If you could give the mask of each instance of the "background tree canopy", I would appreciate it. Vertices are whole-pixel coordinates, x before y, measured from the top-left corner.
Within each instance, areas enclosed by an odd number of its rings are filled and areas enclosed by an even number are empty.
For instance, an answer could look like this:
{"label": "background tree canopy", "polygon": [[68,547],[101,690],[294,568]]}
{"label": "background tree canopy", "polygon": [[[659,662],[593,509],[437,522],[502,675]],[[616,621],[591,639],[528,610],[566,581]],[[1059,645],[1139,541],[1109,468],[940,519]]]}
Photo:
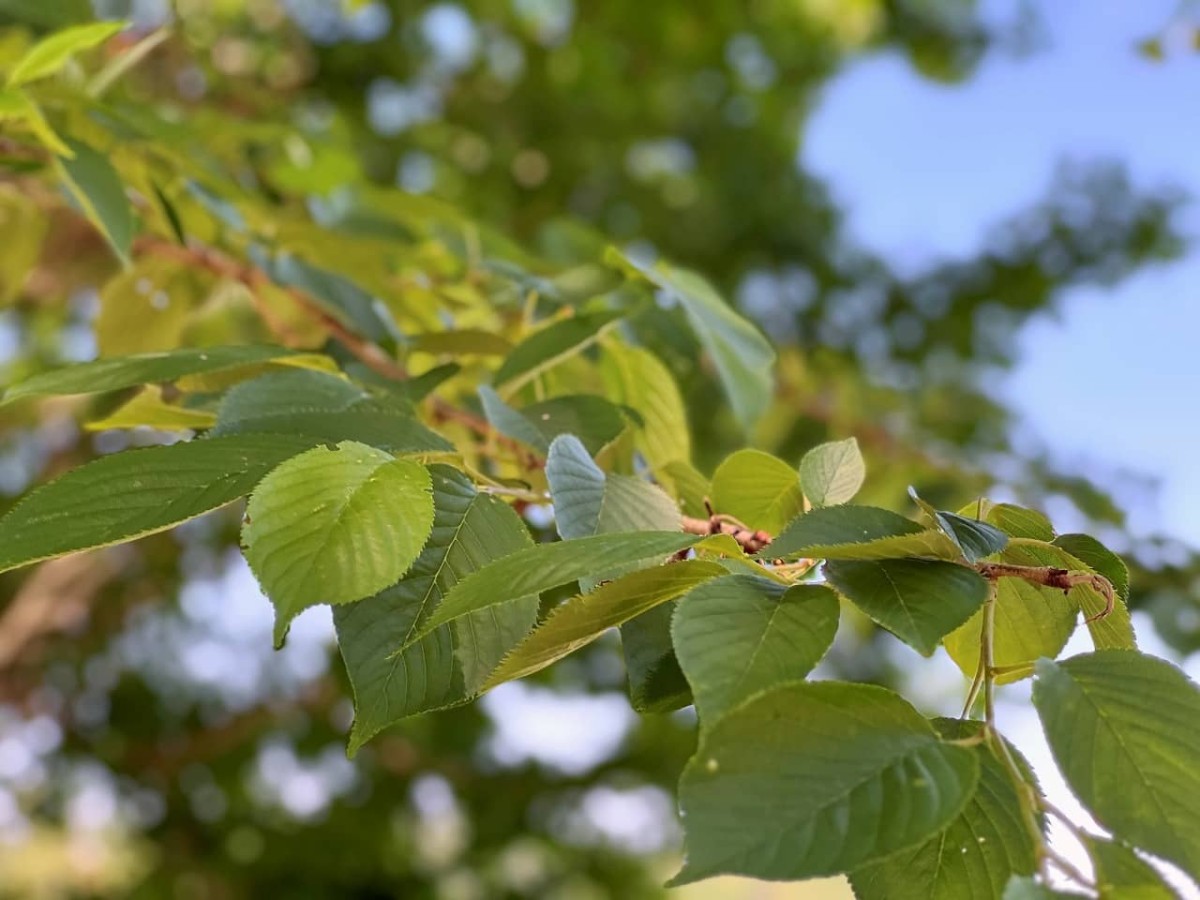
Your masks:
{"label": "background tree canopy", "polygon": [[[1200,559],[1163,539],[1126,536],[1121,495],[1012,442],[1012,415],[990,386],[1013,361],[1015,333],[1078,284],[1109,285],[1182,252],[1177,192],[1139,185],[1111,161],[1064,166],[1039,203],[997,226],[976,256],[902,270],[853,241],[832,192],[800,160],[807,124],[823,87],[852,60],[873,53],[900,53],[923,77],[958,84],[991,55],[1037,51],[1036,17],[984,18],[968,0],[758,0],[750,4],[344,1],[0,2],[0,67],[9,74],[0,102],[0,294],[5,386],[71,361],[172,349],[261,342],[285,333],[293,346],[361,365],[287,302],[291,289],[318,299],[326,324],[403,355],[417,400],[436,384],[462,394],[469,416],[440,423],[469,433],[474,419],[499,415],[469,388],[491,369],[550,420],[559,385],[527,384],[544,359],[507,356],[533,315],[612,289],[659,257],[701,273],[769,335],[779,354],[770,404],[737,392],[682,303],[649,303],[621,326],[665,365],[679,386],[688,422],[645,439],[686,444],[703,476],[746,443],[794,463],[814,444],[856,436],[871,471],[861,502],[902,510],[911,483],[938,509],[984,494],[1038,507],[1054,497],[1131,563],[1129,608],[1151,613],[1159,636],[1181,654],[1200,649],[1193,587]],[[350,687],[323,611],[296,619],[284,650],[270,653],[270,609],[237,554],[239,517],[226,510],[137,543],[0,576],[0,832],[18,852],[0,851],[0,876],[18,896],[253,897],[654,897],[675,865],[672,788],[696,742],[686,713],[631,717],[619,644],[607,640],[481,703],[407,720],[346,759]],[[53,399],[0,407],[0,477],[5,509],[30,486],[114,449],[161,442],[157,432],[118,430],[133,420],[207,429],[206,410],[177,405],[170,389]],[[824,665],[831,676],[896,686],[913,677],[913,663],[864,617],[843,628]],[[19,61],[43,35],[98,18],[132,20],[42,60],[64,89],[44,88],[44,116],[25,105]],[[576,718],[604,723],[591,747],[570,746],[552,726]],[[389,330],[372,297],[423,333],[415,345]],[[195,371],[190,391],[225,390],[219,374]],[[181,270],[184,234],[211,250]],[[115,172],[137,200],[126,210],[104,172]],[[608,372],[602,388],[618,400],[630,388]],[[722,320],[709,333],[734,341],[742,334]],[[454,307],[454,331],[428,309]],[[82,87],[95,103],[82,107],[65,86]],[[598,312],[582,342],[610,325]],[[627,260],[599,266],[612,243]],[[53,171],[74,188],[61,192],[45,177]],[[530,527],[552,530],[531,507]]]}

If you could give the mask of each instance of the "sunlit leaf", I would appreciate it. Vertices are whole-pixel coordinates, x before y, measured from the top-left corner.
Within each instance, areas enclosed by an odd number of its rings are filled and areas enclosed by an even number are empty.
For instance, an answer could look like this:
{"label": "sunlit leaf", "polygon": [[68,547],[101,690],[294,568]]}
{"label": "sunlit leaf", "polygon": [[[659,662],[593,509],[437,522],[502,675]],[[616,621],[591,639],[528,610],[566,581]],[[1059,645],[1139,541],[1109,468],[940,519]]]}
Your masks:
{"label": "sunlit leaf", "polygon": [[861,487],[865,477],[865,465],[855,438],[850,439],[822,444],[809,450],[801,460],[799,472],[804,494],[812,505],[819,507],[836,505],[850,501]]}

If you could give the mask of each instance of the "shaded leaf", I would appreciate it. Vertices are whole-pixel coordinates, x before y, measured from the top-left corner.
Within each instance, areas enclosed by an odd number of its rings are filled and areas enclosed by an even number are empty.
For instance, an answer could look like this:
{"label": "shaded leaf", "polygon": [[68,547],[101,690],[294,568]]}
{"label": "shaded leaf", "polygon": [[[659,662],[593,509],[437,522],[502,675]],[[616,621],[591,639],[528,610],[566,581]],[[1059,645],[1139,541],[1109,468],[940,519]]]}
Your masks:
{"label": "shaded leaf", "polygon": [[912,521],[888,510],[864,506],[843,505],[816,509],[795,518],[777,538],[757,555],[762,558],[792,558],[796,557],[863,560],[921,556],[956,560],[961,555],[958,548],[945,534],[927,529]]}
{"label": "shaded leaf", "polygon": [[1125,845],[1092,837],[1083,842],[1093,863],[1095,877],[1101,900],[1177,900],[1177,895],[1165,883],[1156,870]]}
{"label": "shaded leaf", "polygon": [[820,507],[836,505],[848,502],[860,489],[865,478],[865,465],[856,439],[852,437],[841,441],[822,444],[810,449],[801,460],[799,472],[804,494],[813,506]]}
{"label": "shaded leaf", "polygon": [[909,559],[827,562],[824,567],[825,577],[835,588],[875,621],[926,656],[931,655],[944,636],[962,624],[982,607],[988,593],[988,581],[973,570],[958,564],[935,560]]}
{"label": "shaded leaf", "polygon": [[432,528],[434,512],[429,472],[422,466],[362,444],[344,441],[333,448],[321,446],[288,460],[266,476],[250,496],[242,538],[246,560],[276,609],[275,641],[281,644],[292,618],[308,607],[322,603],[341,604],[363,599],[397,581],[417,558]]}
{"label": "shaded leaf", "polygon": [[635,272],[681,304],[695,333],[715,363],[722,384],[737,418],[744,429],[750,429],[767,409],[773,390],[773,369],[776,356],[774,349],[753,324],[742,317],[724,301],[710,284],[696,273],[671,266],[661,261],[652,267],[638,265],[614,248],[609,248],[606,260],[628,272]]}
{"label": "shaded leaf", "polygon": [[1200,878],[1200,744],[1195,730],[1200,719],[1200,689],[1175,666],[1156,658],[1125,650],[1107,650],[1074,657],[1060,664],[1044,658],[1038,662],[1033,698],[1053,755],[1068,784],[1099,823],[1119,837],[1181,866],[1194,878]]}
{"label": "shaded leaf", "polygon": [[120,178],[106,157],[83,142],[68,139],[67,143],[72,153],[58,160],[67,183],[83,211],[105,238],[119,258],[128,265],[130,259],[130,249],[135,229],[133,210]]}
{"label": "shaded leaf", "polygon": [[467,329],[429,332],[413,335],[411,339],[410,349],[440,355],[506,355],[512,350],[512,345],[503,337],[490,331]]}
{"label": "shaded leaf", "polygon": [[239,345],[190,348],[104,359],[69,366],[38,374],[8,388],[3,395],[3,403],[30,396],[97,393],[122,389],[148,383],[171,382],[188,375],[228,370],[265,362],[302,363],[314,360],[314,355],[268,345]]}
{"label": "shaded leaf", "polygon": [[627,423],[620,410],[609,401],[596,395],[582,394],[557,397],[517,410],[507,404],[490,387],[483,385],[478,390],[488,422],[503,434],[528,445],[543,455],[547,453],[553,439],[563,434],[574,434],[583,442],[589,453],[597,454],[625,430]]}
{"label": "shaded leaf", "polygon": [[969,749],[942,743],[924,718],[898,695],[879,687],[832,682],[787,684],[753,698],[720,719],[701,735],[700,745],[680,781],[680,805],[686,831],[684,868],[671,884],[683,884],[720,874],[738,874],[773,880],[798,879],[840,873],[917,845],[943,829],[959,815],[974,792],[979,775],[979,760]]}
{"label": "shaded leaf", "polygon": [[[1012,875],[1031,875],[1036,869],[1035,846],[1023,820],[1020,802],[1007,769],[985,744],[969,748],[980,764],[979,786],[964,809],[942,832],[913,848],[851,873],[850,880],[858,900],[958,900],[970,897],[1000,897]],[[941,718],[933,722],[939,734],[945,739],[961,739],[975,736],[982,730],[982,723]]]}
{"label": "shaded leaf", "polygon": [[468,701],[481,689],[482,679],[534,624],[539,603],[536,593],[516,598],[442,626],[414,642],[414,635],[447,593],[466,576],[489,563],[531,546],[528,531],[518,515],[500,499],[477,493],[468,479],[454,468],[439,465],[430,467],[435,513],[431,534],[415,564],[399,582],[360,602],[334,607],[334,624],[355,697],[355,717],[348,748],[352,754],[377,732],[407,716]]}
{"label": "shaded leaf", "polygon": [[938,511],[936,520],[939,525],[961,549],[965,558],[970,562],[975,562],[999,552],[1007,546],[1009,538],[1007,534],[998,528],[987,523],[968,518],[950,512]]}
{"label": "shaded leaf", "polygon": [[1054,538],[1053,543],[1097,573],[1107,578],[1113,586],[1118,597],[1127,604],[1129,597],[1130,582],[1128,568],[1122,559],[1093,537],[1085,534],[1065,534]]}
{"label": "shaded leaf", "polygon": [[168,431],[201,430],[211,428],[216,420],[215,414],[207,410],[195,409],[166,402],[161,389],[155,385],[144,388],[130,400],[106,416],[86,422],[85,428],[90,431],[144,427]]}
{"label": "shaded leaf", "polygon": [[257,260],[279,285],[301,289],[325,313],[350,330],[385,347],[394,346],[399,332],[385,304],[350,280],[338,274],[308,263],[291,254],[283,253],[271,259],[259,253]]}
{"label": "shaded leaf", "polygon": [[290,436],[242,436],[202,440],[128,451],[106,456],[71,470],[23,497],[0,521],[0,571],[77,551],[125,542],[169,528],[227,504],[247,494],[275,466],[312,446],[308,441]]}
{"label": "shaded leaf", "polygon": [[788,588],[767,579],[744,575],[732,575],[699,586],[678,603],[673,614],[672,639],[678,661],[691,687],[702,726],[707,727],[749,697],[787,681],[801,681],[819,661],[831,645],[838,626],[840,607],[835,593],[818,585],[799,585]]}

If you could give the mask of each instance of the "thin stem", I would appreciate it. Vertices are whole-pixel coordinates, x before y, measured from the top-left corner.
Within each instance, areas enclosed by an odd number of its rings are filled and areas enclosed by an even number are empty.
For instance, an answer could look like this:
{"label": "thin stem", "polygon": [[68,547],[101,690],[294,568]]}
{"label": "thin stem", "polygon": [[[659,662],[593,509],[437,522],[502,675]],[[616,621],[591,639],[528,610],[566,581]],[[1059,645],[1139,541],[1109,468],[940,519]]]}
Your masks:
{"label": "thin stem", "polygon": [[974,706],[984,682],[987,669],[982,652],[981,653],[975,676],[971,684],[959,719],[967,719],[971,710]]}

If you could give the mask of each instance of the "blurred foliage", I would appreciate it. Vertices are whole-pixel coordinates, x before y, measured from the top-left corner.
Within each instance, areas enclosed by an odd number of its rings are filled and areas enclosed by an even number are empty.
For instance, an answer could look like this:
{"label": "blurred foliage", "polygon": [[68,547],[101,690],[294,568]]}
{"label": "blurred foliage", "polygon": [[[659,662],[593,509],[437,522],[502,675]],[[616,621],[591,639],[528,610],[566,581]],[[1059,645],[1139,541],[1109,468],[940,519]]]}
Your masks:
{"label": "blurred foliage", "polygon": [[[482,0],[471,4],[318,0],[178,0],[177,4],[96,0],[102,16],[133,16],[137,26],[62,74],[78,81],[137,52],[138,63],[103,85],[105,110],[92,119],[55,108],[74,133],[97,143],[139,192],[141,215],[168,237],[180,216],[203,242],[301,253],[419,317],[422,297],[460,298],[466,312],[481,298],[517,324],[527,292],[553,278],[521,246],[563,267],[594,258],[610,237],[644,257],[660,253],[709,275],[782,346],[777,397],[752,442],[790,461],[818,441],[857,435],[873,471],[864,502],[903,509],[906,484],[948,509],[979,493],[1073,510],[1135,562],[1131,607],[1149,610],[1161,635],[1179,651],[1200,650],[1200,561],[1172,542],[1122,537],[1124,503],[1036,448],[1013,446],[1010,416],[989,386],[1012,358],[1014,334],[1075,284],[1109,284],[1183,249],[1172,222],[1180,197],[1132,184],[1117,164],[1063,167],[1039,204],[997,227],[976,256],[903,272],[848,238],[835,198],[800,162],[806,123],[830,77],[863,53],[902,53],[922,75],[951,83],[967,78],[986,53],[1008,52],[1028,23],[985,27],[969,0],[771,0],[726,4]],[[44,896],[225,897],[653,897],[663,874],[641,858],[675,849],[668,819],[631,843],[596,824],[606,802],[619,817],[649,795],[662,805],[694,742],[686,716],[647,716],[600,763],[576,774],[496,754],[494,720],[478,705],[415,720],[345,762],[346,683],[323,642],[264,661],[262,634],[238,643],[236,624],[214,629],[210,598],[241,588],[227,550],[237,538],[234,517],[221,513],[174,534],[0,581],[0,725],[29,759],[0,755],[0,821],[15,830],[9,804],[41,827],[86,823],[95,810],[128,841],[127,887],[68,878]],[[117,265],[100,235],[36,183],[43,160],[10,139],[5,125],[0,190],[0,320],[7,382],[65,360],[160,346],[265,338],[247,292],[220,276],[156,281],[155,258],[136,256],[124,289],[172,301],[166,309],[128,311],[95,292]],[[0,486],[9,497],[126,439],[76,429],[79,401],[6,408],[0,418]],[[677,309],[650,308],[634,322],[640,342],[655,347],[685,391],[698,467],[705,472],[744,440],[731,413],[712,401],[718,389]],[[0,0],[0,67],[8,68],[41,31],[92,18],[86,0]],[[613,645],[539,678],[537,690],[615,696],[623,680]],[[905,678],[904,662],[878,650],[866,623],[837,646],[831,663],[843,677],[892,683]],[[39,594],[57,599],[49,623],[25,621]],[[463,278],[463,259],[485,256],[491,268],[482,283]],[[303,345],[307,335],[281,304],[274,311]],[[159,180],[175,166],[192,173],[187,186]],[[25,851],[0,849],[0,874]],[[379,187],[395,183],[410,193],[401,204]],[[221,688],[222,675],[241,672],[240,689]],[[445,355],[409,355],[432,369]],[[97,418],[113,405],[83,400]],[[463,228],[464,212],[491,228]]]}

